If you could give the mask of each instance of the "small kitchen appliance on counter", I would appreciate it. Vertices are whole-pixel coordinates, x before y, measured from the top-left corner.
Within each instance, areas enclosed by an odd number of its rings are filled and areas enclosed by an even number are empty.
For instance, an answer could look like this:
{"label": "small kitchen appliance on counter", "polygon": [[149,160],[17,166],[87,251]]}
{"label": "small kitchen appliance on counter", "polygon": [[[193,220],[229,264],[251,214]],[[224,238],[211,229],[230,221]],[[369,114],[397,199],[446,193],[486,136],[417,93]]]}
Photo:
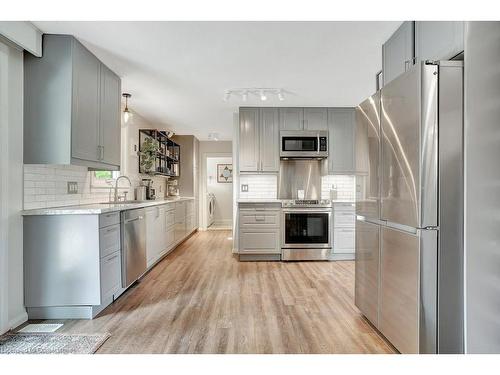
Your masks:
{"label": "small kitchen appliance on counter", "polygon": [[142,179],[142,184],[145,186],[146,190],[146,200],[155,200],[156,198],[155,189],[151,186],[153,186],[153,181],[150,179]]}

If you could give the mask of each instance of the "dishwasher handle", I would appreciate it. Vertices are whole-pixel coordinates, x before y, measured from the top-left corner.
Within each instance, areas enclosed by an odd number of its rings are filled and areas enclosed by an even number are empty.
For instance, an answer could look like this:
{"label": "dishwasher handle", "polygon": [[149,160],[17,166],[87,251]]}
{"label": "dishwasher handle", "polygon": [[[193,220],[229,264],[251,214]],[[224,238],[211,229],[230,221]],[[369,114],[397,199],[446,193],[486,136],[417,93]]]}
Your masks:
{"label": "dishwasher handle", "polygon": [[131,219],[129,219],[125,220],[125,223],[128,223],[133,222],[139,220],[143,220],[144,217],[142,216],[138,216],[138,217]]}

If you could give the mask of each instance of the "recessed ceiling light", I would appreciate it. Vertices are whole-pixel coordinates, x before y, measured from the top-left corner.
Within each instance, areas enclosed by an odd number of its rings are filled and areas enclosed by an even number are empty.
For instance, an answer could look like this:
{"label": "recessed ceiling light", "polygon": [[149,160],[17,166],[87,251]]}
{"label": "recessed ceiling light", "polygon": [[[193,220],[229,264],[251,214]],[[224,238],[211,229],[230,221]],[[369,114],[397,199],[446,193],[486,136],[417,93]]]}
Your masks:
{"label": "recessed ceiling light", "polygon": [[267,97],[264,90],[261,90],[260,93],[260,97],[261,101],[266,101],[267,99]]}

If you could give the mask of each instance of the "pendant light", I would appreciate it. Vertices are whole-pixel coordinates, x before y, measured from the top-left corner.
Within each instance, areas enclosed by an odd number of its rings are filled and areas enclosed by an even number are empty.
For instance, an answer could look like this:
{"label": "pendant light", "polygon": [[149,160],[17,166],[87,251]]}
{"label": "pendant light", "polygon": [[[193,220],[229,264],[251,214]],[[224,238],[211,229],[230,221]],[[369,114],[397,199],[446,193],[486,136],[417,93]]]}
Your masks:
{"label": "pendant light", "polygon": [[123,118],[125,126],[128,123],[132,116],[132,112],[129,110],[128,105],[128,100],[131,96],[131,94],[127,93],[123,93],[122,95],[125,99],[125,107],[123,111]]}

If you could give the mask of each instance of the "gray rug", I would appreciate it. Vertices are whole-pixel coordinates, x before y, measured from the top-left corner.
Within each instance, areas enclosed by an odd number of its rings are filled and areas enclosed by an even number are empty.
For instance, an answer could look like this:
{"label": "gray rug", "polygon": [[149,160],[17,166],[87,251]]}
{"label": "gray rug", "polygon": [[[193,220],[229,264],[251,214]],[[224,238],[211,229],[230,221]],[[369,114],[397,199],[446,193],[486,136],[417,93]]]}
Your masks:
{"label": "gray rug", "polygon": [[108,333],[104,334],[43,334],[8,333],[0,337],[0,354],[93,354],[110,336]]}

